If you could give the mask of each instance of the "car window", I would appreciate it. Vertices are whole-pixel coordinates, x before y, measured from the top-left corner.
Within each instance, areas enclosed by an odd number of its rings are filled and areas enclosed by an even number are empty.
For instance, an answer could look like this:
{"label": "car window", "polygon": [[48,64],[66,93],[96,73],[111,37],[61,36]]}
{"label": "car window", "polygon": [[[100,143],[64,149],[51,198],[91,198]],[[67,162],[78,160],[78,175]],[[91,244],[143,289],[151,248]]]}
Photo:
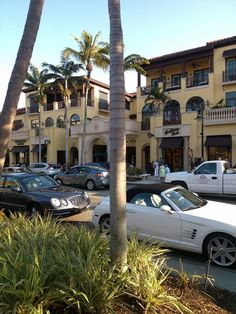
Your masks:
{"label": "car window", "polygon": [[28,191],[36,191],[40,189],[50,188],[56,186],[56,183],[48,177],[43,175],[41,176],[31,176],[23,178],[22,177],[22,182],[23,186],[25,186]]}
{"label": "car window", "polygon": [[7,177],[5,183],[6,190],[7,189],[17,188],[19,187],[19,183],[18,183],[17,179],[11,177]]}
{"label": "car window", "polygon": [[208,164],[204,164],[198,168],[198,169],[193,172],[196,174],[216,174],[217,168],[216,163],[210,163]]}
{"label": "car window", "polygon": [[166,204],[162,197],[154,193],[137,193],[129,202],[137,205],[153,207],[158,208],[164,204]]}
{"label": "car window", "polygon": [[79,168],[77,167],[75,168],[73,168],[68,171],[67,174],[75,174],[79,173]]}

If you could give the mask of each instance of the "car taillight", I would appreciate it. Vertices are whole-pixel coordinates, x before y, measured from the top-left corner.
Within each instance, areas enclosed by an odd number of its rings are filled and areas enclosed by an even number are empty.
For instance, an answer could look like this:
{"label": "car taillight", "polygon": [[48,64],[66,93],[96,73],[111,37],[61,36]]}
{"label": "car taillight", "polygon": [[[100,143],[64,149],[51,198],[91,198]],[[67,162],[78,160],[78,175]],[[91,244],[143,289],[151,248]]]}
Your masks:
{"label": "car taillight", "polygon": [[103,173],[96,173],[96,177],[103,177]]}

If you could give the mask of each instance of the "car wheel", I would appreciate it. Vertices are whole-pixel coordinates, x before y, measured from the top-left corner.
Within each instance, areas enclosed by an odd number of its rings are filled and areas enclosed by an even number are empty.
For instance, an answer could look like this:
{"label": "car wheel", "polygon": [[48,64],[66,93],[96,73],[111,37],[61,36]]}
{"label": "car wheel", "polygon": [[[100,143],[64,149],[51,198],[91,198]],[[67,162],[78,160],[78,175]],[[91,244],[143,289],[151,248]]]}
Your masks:
{"label": "car wheel", "polygon": [[217,233],[208,237],[205,241],[204,248],[204,252],[207,256],[211,255],[211,259],[213,263],[219,266],[226,267],[233,265],[236,261],[236,239],[231,236],[226,234]]}
{"label": "car wheel", "polygon": [[104,216],[100,219],[99,224],[100,229],[103,234],[109,235],[110,233],[110,217],[111,216],[108,215]]}
{"label": "car wheel", "polygon": [[59,184],[62,185],[63,183],[61,179],[58,178],[54,180]]}
{"label": "car wheel", "polygon": [[39,205],[40,204],[34,203],[30,205],[29,212],[30,217],[32,218],[39,215],[40,213],[41,215],[41,206]]}
{"label": "car wheel", "polygon": [[94,190],[95,188],[95,184],[93,180],[88,180],[86,183],[86,188],[89,190]]}

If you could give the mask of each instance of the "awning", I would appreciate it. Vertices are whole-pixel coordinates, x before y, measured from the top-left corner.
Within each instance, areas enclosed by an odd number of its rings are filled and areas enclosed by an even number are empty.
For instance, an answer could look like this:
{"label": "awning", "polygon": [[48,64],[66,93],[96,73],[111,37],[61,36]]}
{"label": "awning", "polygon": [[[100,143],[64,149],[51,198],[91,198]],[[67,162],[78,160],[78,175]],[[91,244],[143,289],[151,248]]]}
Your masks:
{"label": "awning", "polygon": [[231,50],[227,50],[223,51],[223,57],[227,58],[231,57],[235,57],[236,55],[236,49],[229,49]]}
{"label": "awning", "polygon": [[173,137],[171,138],[163,138],[160,145],[159,144],[159,148],[163,149],[166,148],[179,148],[183,146],[183,138],[181,137]]}
{"label": "awning", "polygon": [[29,151],[29,146],[15,146],[9,151],[14,153],[18,152],[17,153],[21,152],[24,153]]}
{"label": "awning", "polygon": [[[39,145],[34,145],[34,146],[31,151],[32,152],[39,152]],[[41,151],[45,150],[46,149],[46,145],[44,144],[42,144],[41,147]]]}
{"label": "awning", "polygon": [[204,145],[208,147],[228,147],[232,146],[232,142],[231,135],[224,135],[220,136],[208,136],[207,135],[206,140]]}

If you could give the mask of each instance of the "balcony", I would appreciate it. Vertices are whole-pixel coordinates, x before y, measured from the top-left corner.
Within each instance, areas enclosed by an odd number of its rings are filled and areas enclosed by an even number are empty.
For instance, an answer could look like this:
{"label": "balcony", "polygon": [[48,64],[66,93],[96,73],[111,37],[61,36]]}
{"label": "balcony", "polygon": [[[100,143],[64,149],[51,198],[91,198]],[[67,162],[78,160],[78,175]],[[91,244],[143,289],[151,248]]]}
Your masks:
{"label": "balcony", "polygon": [[164,91],[168,92],[171,91],[180,90],[181,88],[181,84],[175,85],[173,85],[173,82],[169,81],[164,81],[163,84]]}
{"label": "balcony", "polygon": [[189,78],[186,78],[186,86],[187,88],[200,87],[207,85],[208,85],[209,81],[208,77],[203,80],[196,79],[191,77],[187,77]]}
{"label": "balcony", "polygon": [[10,139],[14,141],[21,140],[28,140],[29,138],[29,132],[26,128],[22,128],[20,129],[19,129],[16,131],[13,130],[11,134],[11,138]]}
{"label": "balcony", "polygon": [[205,119],[204,117],[205,122],[203,122],[207,125],[219,124],[223,124],[236,123],[236,107],[224,107],[226,108],[215,109],[211,109],[205,110]]}

